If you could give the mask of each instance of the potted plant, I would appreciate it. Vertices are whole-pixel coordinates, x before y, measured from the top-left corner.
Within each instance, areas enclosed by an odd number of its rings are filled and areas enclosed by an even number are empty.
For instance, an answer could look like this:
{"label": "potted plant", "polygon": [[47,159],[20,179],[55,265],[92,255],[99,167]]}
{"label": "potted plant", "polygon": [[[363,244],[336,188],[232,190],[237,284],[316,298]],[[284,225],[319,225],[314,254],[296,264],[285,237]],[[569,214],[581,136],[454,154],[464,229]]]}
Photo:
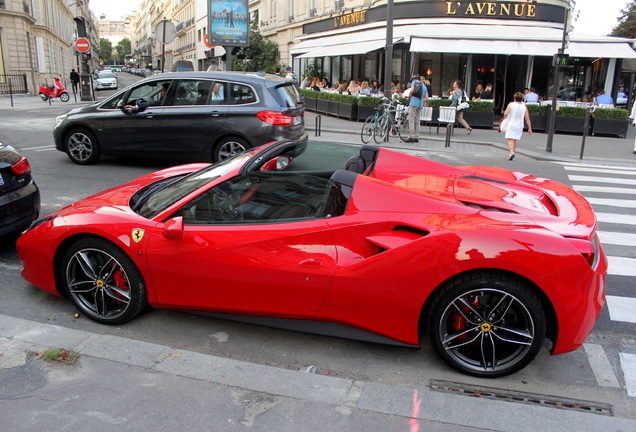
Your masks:
{"label": "potted plant", "polygon": [[358,111],[357,116],[358,121],[364,121],[368,117],[374,115],[375,111],[375,107],[379,106],[381,102],[381,98],[377,97],[366,96],[362,96],[357,98],[358,107]]}
{"label": "potted plant", "polygon": [[325,92],[316,92],[315,91],[317,100],[316,103],[316,110],[318,113],[327,114],[328,110],[328,101],[330,94]]}
{"label": "potted plant", "polygon": [[469,123],[471,127],[478,127],[492,129],[494,122],[494,103],[491,101],[482,101],[477,100],[473,101],[468,101],[470,108],[464,112],[464,119]]}
{"label": "potted plant", "polygon": [[327,114],[336,117],[338,116],[338,100],[337,96],[339,96],[338,93],[326,93],[327,97],[328,104],[327,109]]}
{"label": "potted plant", "polygon": [[592,134],[594,135],[598,134],[618,136],[625,139],[629,126],[629,113],[626,109],[618,108],[611,109],[605,108],[596,108],[593,114],[593,121]]}
{"label": "potted plant", "polygon": [[306,109],[312,111],[316,111],[316,92],[313,90],[299,89],[299,92],[303,98],[305,103]]}
{"label": "potted plant", "polygon": [[562,107],[557,107],[555,123],[555,132],[578,133],[583,134],[585,122],[585,118],[588,108],[568,106],[560,106]]}
{"label": "potted plant", "polygon": [[351,120],[357,120],[357,113],[358,105],[357,103],[358,97],[347,94],[335,94],[334,97],[338,103],[338,118],[345,118]]}
{"label": "potted plant", "polygon": [[548,114],[550,106],[546,105],[533,104],[529,104],[525,106],[527,107],[533,131],[543,131],[547,130],[548,120]]}

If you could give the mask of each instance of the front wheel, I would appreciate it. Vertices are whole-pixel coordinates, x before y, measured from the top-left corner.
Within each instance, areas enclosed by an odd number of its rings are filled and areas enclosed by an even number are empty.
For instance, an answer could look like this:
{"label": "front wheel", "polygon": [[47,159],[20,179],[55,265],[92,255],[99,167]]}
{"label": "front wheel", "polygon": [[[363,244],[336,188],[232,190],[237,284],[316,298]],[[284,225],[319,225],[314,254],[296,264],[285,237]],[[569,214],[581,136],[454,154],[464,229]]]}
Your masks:
{"label": "front wheel", "polygon": [[101,151],[95,135],[86,129],[73,129],[66,135],[65,146],[66,153],[73,162],[80,165],[87,165],[95,163],[101,156]]}
{"label": "front wheel", "polygon": [[129,321],[141,312],[147,305],[147,295],[145,285],[141,273],[130,258],[120,249],[111,243],[101,238],[85,238],[72,245],[64,256],[60,273],[63,288],[77,308],[90,319],[105,324],[118,325]]}
{"label": "front wheel", "polygon": [[525,285],[514,279],[494,273],[483,272],[462,277],[448,284],[438,293],[432,302],[429,317],[429,333],[432,345],[446,363],[463,373],[474,376],[488,378],[500,377],[511,374],[523,368],[534,359],[544,342],[546,325],[543,309],[537,296]]}
{"label": "front wheel", "polygon": [[238,154],[245,152],[250,147],[243,139],[236,137],[225,137],[216,145],[215,150],[213,157],[214,162],[222,161],[223,160],[228,159]]}
{"label": "front wheel", "polygon": [[364,144],[369,143],[374,136],[376,131],[377,125],[375,116],[369,116],[365,121],[362,128],[361,133],[361,139]]}
{"label": "front wheel", "polygon": [[68,102],[70,99],[70,95],[67,93],[62,93],[60,96],[60,100],[63,102]]}
{"label": "front wheel", "polygon": [[392,126],[389,122],[392,121],[392,116],[385,114],[378,118],[377,123],[376,131],[374,137],[375,143],[380,144],[386,141],[390,130],[391,130]]}

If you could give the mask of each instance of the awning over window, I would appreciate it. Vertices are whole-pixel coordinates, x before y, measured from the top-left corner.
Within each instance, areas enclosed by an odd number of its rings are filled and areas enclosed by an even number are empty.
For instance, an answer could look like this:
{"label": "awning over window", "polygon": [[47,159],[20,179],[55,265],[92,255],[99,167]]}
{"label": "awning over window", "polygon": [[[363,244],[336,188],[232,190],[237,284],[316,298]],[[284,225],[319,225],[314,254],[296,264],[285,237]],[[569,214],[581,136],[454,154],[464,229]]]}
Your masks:
{"label": "awning over window", "polygon": [[491,40],[463,39],[412,38],[410,48],[410,52],[437,53],[457,53],[490,54],[526,55],[545,56],[550,56],[556,53],[561,43],[541,41]]}
{"label": "awning over window", "polygon": [[[320,47],[308,48],[308,51],[297,57],[299,58],[315,58],[333,56],[363,54],[383,48],[387,45],[385,40],[373,40],[375,41],[355,42],[350,42],[342,44],[332,45]],[[394,41],[395,44],[398,41]]]}

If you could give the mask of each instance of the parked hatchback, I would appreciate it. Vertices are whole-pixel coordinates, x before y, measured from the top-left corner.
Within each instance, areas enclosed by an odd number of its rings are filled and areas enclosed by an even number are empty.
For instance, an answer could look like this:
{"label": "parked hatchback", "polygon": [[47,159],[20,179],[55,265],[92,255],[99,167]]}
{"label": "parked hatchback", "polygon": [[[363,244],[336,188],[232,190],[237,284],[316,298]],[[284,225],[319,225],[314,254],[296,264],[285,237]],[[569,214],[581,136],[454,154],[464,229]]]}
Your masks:
{"label": "parked hatchback", "polygon": [[54,134],[56,148],[66,153],[72,161],[78,164],[93,164],[103,155],[160,158],[182,161],[219,161],[269,141],[285,139],[307,140],[304,124],[304,103],[292,81],[271,74],[238,72],[184,72],[156,75],[136,83],[102,102],[75,109],[57,118]]}
{"label": "parked hatchback", "polygon": [[40,193],[31,175],[31,167],[27,159],[16,151],[13,147],[0,143],[0,237],[9,234],[17,232],[28,227],[32,222],[38,218],[40,209]]}

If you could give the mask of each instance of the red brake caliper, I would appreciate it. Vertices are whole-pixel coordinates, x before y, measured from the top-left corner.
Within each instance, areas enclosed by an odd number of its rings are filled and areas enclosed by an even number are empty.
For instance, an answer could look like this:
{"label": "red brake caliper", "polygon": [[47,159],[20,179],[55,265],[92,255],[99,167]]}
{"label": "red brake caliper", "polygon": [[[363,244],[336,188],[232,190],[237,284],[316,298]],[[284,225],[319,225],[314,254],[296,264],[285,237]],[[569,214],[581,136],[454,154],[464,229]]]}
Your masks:
{"label": "red brake caliper", "polygon": [[[456,333],[460,333],[461,331],[465,330],[466,326],[466,320],[464,316],[459,312],[455,312],[451,318],[452,322],[451,324],[453,328]],[[470,314],[470,308],[465,305],[461,307],[461,311],[466,315]],[[477,295],[471,305],[477,307],[479,303],[479,299]],[[463,340],[467,338],[466,333],[458,337],[459,340]]]}
{"label": "red brake caliper", "polygon": [[124,290],[128,291],[129,289],[128,281],[125,276],[124,273],[120,267],[113,275],[113,279],[117,287]]}

